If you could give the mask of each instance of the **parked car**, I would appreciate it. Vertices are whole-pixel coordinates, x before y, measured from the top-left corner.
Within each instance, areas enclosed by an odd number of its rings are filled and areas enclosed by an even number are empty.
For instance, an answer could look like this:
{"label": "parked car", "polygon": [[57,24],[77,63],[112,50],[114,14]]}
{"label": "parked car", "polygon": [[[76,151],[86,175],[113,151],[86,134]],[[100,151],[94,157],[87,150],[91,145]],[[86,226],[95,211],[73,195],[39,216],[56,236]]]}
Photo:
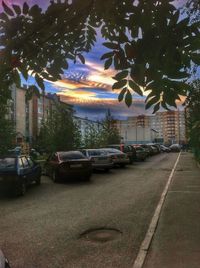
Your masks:
{"label": "parked car", "polygon": [[67,151],[65,152],[56,152],[51,155],[50,156],[47,160],[44,166],[45,172],[45,174],[50,176],[54,182],[57,182],[62,179],[80,178],[85,180],[89,180],[92,174],[92,162],[88,159],[79,151]]}
{"label": "parked car", "polygon": [[150,146],[149,146],[145,144],[139,144],[139,146],[140,146],[145,150],[147,158],[148,157],[151,155],[151,150]]}
{"label": "parked car", "polygon": [[27,189],[27,186],[33,182],[34,182],[39,185],[41,181],[41,166],[35,162],[29,157],[24,155],[9,155],[5,156],[0,156],[0,183],[7,188],[8,188],[17,196],[21,196],[25,194]]}
{"label": "parked car", "polygon": [[170,146],[171,152],[180,152],[181,150],[181,146],[178,144],[173,144]]}
{"label": "parked car", "polygon": [[134,149],[135,147],[136,153],[136,161],[144,161],[146,159],[147,155],[146,151],[145,150],[145,149],[138,145],[133,145]]}
{"label": "parked car", "polygon": [[160,145],[161,149],[162,152],[166,152],[168,153],[172,150],[168,147],[163,145]]}
{"label": "parked car", "polygon": [[119,144],[115,144],[111,145],[108,145],[109,148],[113,148],[119,150],[124,153],[127,154],[127,155],[129,159],[129,164],[132,164],[136,156],[136,153],[134,149],[131,145]]}
{"label": "parked car", "polygon": [[111,148],[102,148],[111,158],[114,166],[117,166],[124,167],[128,164],[129,164],[130,161],[128,155],[124,153],[117,149]]}
{"label": "parked car", "polygon": [[150,143],[146,144],[151,147],[152,151],[152,155],[155,155],[160,153],[161,151],[161,150],[158,144]]}
{"label": "parked car", "polygon": [[104,150],[100,149],[84,149],[80,151],[92,162],[92,168],[95,169],[99,169],[107,171],[113,167],[113,164],[112,159]]}
{"label": "parked car", "polygon": [[4,255],[2,251],[0,249],[0,268],[11,268],[7,259]]}

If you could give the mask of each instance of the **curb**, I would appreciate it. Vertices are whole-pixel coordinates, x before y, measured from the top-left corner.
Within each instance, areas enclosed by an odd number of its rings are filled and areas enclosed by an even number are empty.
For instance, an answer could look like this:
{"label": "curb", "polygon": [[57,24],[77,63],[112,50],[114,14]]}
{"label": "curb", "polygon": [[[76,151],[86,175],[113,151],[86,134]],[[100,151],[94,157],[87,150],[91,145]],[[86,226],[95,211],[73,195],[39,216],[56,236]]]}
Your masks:
{"label": "curb", "polygon": [[162,193],[159,201],[155,210],[149,226],[144,239],[140,247],[139,251],[132,267],[133,268],[142,268],[145,262],[147,254],[154,236],[162,210],[171,182],[181,155],[181,152],[180,152],[172,169],[168,179],[166,183],[165,187]]}

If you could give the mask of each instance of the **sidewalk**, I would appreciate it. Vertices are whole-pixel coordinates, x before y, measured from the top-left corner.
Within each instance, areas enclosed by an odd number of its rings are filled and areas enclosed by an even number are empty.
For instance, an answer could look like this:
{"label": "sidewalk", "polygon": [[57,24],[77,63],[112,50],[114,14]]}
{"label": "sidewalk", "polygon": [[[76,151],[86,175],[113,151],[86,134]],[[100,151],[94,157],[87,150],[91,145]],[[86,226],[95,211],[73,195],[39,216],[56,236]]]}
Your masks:
{"label": "sidewalk", "polygon": [[150,247],[143,268],[200,268],[200,170],[197,166],[192,154],[183,152],[181,156],[175,172],[164,203],[157,228]]}

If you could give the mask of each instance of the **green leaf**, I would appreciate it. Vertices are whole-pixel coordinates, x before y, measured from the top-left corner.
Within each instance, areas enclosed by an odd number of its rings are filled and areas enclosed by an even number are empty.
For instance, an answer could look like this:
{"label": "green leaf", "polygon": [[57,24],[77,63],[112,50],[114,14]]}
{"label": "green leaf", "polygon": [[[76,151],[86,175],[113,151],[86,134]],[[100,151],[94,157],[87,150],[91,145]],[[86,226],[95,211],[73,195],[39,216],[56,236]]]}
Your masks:
{"label": "green leaf", "polygon": [[42,9],[36,4],[32,6],[29,11],[29,14],[34,17],[39,17],[39,16],[41,13]]}
{"label": "green leaf", "polygon": [[68,69],[68,63],[65,59],[62,63],[62,68],[64,69]]}
{"label": "green leaf", "polygon": [[125,96],[125,102],[128,107],[130,107],[132,103],[132,95],[128,89],[127,92]]}
{"label": "green leaf", "polygon": [[119,47],[120,46],[116,43],[110,43],[106,42],[102,44],[104,45],[104,46],[110,49],[118,49]]}
{"label": "green leaf", "polygon": [[42,72],[41,74],[44,79],[55,82],[56,80],[57,82],[57,79],[45,72]]}
{"label": "green leaf", "polygon": [[159,98],[158,96],[154,96],[154,97],[147,101],[145,107],[145,109],[149,109],[150,107],[158,102]]}
{"label": "green leaf", "polygon": [[162,107],[167,110],[170,110],[166,103],[162,101],[161,104]]}
{"label": "green leaf", "polygon": [[39,87],[43,90],[45,90],[45,88],[43,80],[37,73],[35,76],[35,79]]}
{"label": "green leaf", "polygon": [[121,102],[124,98],[125,93],[127,92],[127,88],[123,88],[119,94],[118,97],[118,101]]}
{"label": "green leaf", "polygon": [[138,86],[134,81],[130,80],[129,81],[129,85],[131,88],[132,89],[138,94],[142,96],[143,96],[143,93],[140,87],[139,88],[139,84]]}
{"label": "green leaf", "polygon": [[105,61],[104,66],[104,68],[105,70],[109,68],[112,64],[112,58],[109,58],[109,59]]}
{"label": "green leaf", "polygon": [[131,45],[127,43],[125,46],[125,48],[126,54],[129,59],[132,59],[135,55],[136,53],[134,47],[133,49],[133,45],[132,47]]}
{"label": "green leaf", "polygon": [[22,66],[21,67],[20,65],[19,70],[22,74],[26,81],[28,78],[28,73],[27,69]]}
{"label": "green leaf", "polygon": [[153,114],[157,112],[158,111],[160,107],[160,103],[157,103],[154,107]]}
{"label": "green leaf", "polygon": [[200,54],[191,54],[191,58],[194,63],[198,65],[200,65]]}
{"label": "green leaf", "polygon": [[23,8],[23,14],[26,14],[24,15],[28,14],[29,8],[28,4],[25,2],[24,1]]}
{"label": "green leaf", "polygon": [[167,75],[171,78],[174,79],[183,79],[188,77],[189,75],[189,73],[182,71],[184,72],[175,72],[171,74]]}
{"label": "green leaf", "polygon": [[16,14],[19,15],[21,14],[21,10],[20,6],[16,5],[13,4],[12,6]]}
{"label": "green leaf", "polygon": [[0,13],[0,20],[2,20],[6,22],[9,20],[8,16],[4,13]]}
{"label": "green leaf", "polygon": [[100,59],[103,60],[107,58],[109,58],[113,56],[114,54],[114,52],[110,52],[108,53],[104,53],[106,54],[102,55]]}
{"label": "green leaf", "polygon": [[26,91],[26,100],[31,100],[33,95],[36,95],[39,99],[40,95],[40,92],[38,88],[34,85],[31,85],[31,87],[30,85]]}
{"label": "green leaf", "polygon": [[66,56],[68,59],[73,60],[75,59],[75,55],[72,55],[68,53]]}
{"label": "green leaf", "polygon": [[191,18],[187,17],[185,18],[178,23],[177,26],[177,27],[182,28],[184,27],[184,29],[186,25],[187,26],[190,21],[190,19]]}
{"label": "green leaf", "polygon": [[2,5],[5,12],[7,14],[10,16],[14,16],[14,13],[12,9],[6,5],[4,1],[2,1]]}
{"label": "green leaf", "polygon": [[120,89],[124,87],[127,83],[127,80],[123,79],[123,80],[117,82],[113,84],[112,89]]}
{"label": "green leaf", "polygon": [[85,64],[85,59],[83,55],[79,54],[78,55],[78,56],[82,64]]}
{"label": "green leaf", "polygon": [[127,70],[123,70],[125,71],[120,72],[113,77],[113,79],[117,80],[118,81],[119,81],[127,77],[129,72]]}

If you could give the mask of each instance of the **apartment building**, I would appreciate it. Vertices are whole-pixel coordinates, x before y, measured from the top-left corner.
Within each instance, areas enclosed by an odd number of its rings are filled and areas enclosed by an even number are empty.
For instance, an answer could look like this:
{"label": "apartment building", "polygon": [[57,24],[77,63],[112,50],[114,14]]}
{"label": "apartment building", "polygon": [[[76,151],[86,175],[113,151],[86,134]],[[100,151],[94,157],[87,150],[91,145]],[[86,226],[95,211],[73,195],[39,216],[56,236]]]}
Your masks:
{"label": "apartment building", "polygon": [[139,115],[141,116],[133,116],[126,119],[128,120],[116,120],[113,124],[113,126],[117,128],[121,137],[122,141],[127,144],[142,143],[147,143],[152,142],[156,139],[157,131],[153,130],[150,126],[150,118],[144,115]]}
{"label": "apartment building", "polygon": [[88,119],[89,118],[84,118],[76,116],[74,116],[74,122],[77,123],[78,127],[79,125],[79,128],[82,136],[83,138],[86,132],[86,129],[91,126],[98,130],[101,126],[102,124],[100,122]]}
{"label": "apartment building", "polygon": [[26,98],[26,89],[24,88],[17,88],[14,86],[12,86],[11,91],[12,100],[11,103],[12,103],[10,113],[15,125],[16,137],[17,144],[25,140],[30,135],[32,135],[33,121],[33,117],[31,112],[32,110],[33,105],[32,101],[27,101]]}
{"label": "apartment building", "polygon": [[43,119],[45,120],[50,112],[53,110],[58,102],[64,104],[70,111],[74,108],[72,106],[65,103],[61,102],[59,97],[55,94],[51,94],[49,93],[44,96],[39,97],[34,95],[31,100],[27,101],[26,96],[26,87],[18,88],[17,89],[14,85],[11,89],[12,94],[11,109],[10,113],[11,117],[14,121],[15,125],[16,133],[17,134],[16,139],[17,143],[21,143],[22,141],[26,141],[31,142],[35,140],[38,135]]}
{"label": "apartment building", "polygon": [[161,118],[160,121],[163,122],[163,138],[164,142],[169,143],[182,143],[186,142],[186,136],[185,117],[185,111],[168,111],[163,113],[159,112],[156,116]]}
{"label": "apartment building", "polygon": [[116,120],[115,125],[118,129],[120,134],[123,138],[124,141],[128,143],[132,142],[133,143],[152,142],[152,141],[168,143],[182,143],[186,142],[186,138],[185,115],[185,111],[175,110],[177,111],[168,111],[158,112],[154,115],[141,115],[129,117],[125,120]]}

